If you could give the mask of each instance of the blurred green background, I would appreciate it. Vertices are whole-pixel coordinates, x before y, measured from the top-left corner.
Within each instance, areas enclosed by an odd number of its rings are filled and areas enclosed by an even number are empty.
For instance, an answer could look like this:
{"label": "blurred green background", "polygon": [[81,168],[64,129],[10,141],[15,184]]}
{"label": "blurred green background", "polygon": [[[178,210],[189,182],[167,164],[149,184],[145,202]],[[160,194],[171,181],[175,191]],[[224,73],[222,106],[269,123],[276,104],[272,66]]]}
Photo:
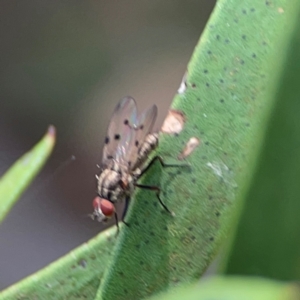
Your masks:
{"label": "blurred green background", "polygon": [[[49,124],[56,125],[58,132],[57,146],[46,168],[12,211],[0,227],[0,289],[4,288],[48,264],[95,235],[103,228],[99,223],[91,221],[87,216],[92,210],[91,202],[96,190],[96,182],[94,176],[97,171],[96,164],[100,162],[103,139],[111,113],[118,100],[124,96],[130,95],[137,99],[140,110],[155,102],[159,107],[159,118],[156,128],[160,126],[169,105],[178,88],[187,64],[215,2],[210,0],[194,1],[85,1],[0,1],[0,77],[0,175],[20,156],[30,148],[44,133]],[[69,163],[72,155],[76,155],[76,161]]]}

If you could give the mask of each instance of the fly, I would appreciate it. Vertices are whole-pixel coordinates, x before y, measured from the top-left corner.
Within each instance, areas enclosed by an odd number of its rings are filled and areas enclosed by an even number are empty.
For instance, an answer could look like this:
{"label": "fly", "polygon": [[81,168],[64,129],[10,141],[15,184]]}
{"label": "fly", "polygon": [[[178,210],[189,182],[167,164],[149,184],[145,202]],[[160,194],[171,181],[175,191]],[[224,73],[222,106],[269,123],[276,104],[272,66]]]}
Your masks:
{"label": "fly", "polygon": [[151,132],[157,116],[157,105],[152,106],[139,115],[137,113],[136,101],[130,97],[125,97],[119,102],[114,111],[108,127],[100,169],[100,174],[96,175],[97,183],[97,192],[98,196],[93,200],[93,210],[92,218],[100,222],[105,221],[114,215],[116,223],[119,230],[118,222],[119,222],[115,207],[115,203],[125,200],[125,204],[121,220],[128,225],[124,220],[128,207],[132,193],[136,187],[155,191],[158,199],[162,206],[168,213],[173,214],[162,201],[160,197],[160,188],[156,186],[141,185],[137,183],[138,179],[151,167],[154,162],[158,160],[163,167],[171,167],[179,165],[166,165],[160,156],[156,156],[146,165],[149,154],[158,146],[158,134]]}

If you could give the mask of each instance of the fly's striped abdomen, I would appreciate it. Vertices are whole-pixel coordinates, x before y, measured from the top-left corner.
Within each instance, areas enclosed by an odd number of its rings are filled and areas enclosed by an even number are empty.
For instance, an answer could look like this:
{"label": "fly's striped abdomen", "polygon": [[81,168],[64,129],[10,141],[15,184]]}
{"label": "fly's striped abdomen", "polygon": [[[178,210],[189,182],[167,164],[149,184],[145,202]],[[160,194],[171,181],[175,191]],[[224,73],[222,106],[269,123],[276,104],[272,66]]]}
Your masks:
{"label": "fly's striped abdomen", "polygon": [[158,137],[159,137],[157,133],[150,133],[152,134],[148,134],[145,139],[138,152],[138,158],[134,166],[133,167],[133,174],[137,175],[139,172],[139,168],[143,166],[151,152],[158,146]]}

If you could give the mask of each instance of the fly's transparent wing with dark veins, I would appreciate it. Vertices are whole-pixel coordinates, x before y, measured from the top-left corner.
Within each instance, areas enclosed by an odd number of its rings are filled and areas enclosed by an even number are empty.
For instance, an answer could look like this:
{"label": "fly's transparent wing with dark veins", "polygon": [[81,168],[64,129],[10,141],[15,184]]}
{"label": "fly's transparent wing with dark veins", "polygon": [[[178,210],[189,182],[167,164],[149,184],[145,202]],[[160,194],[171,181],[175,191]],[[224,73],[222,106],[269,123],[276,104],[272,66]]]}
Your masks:
{"label": "fly's transparent wing with dark veins", "polygon": [[105,140],[105,144],[103,149],[102,166],[107,166],[112,159],[123,165],[128,167],[127,154],[133,142],[131,141],[135,140],[136,132],[135,126],[128,125],[130,124],[137,124],[137,112],[136,103],[134,99],[130,97],[126,97],[121,99],[114,111],[109,124]]}
{"label": "fly's transparent wing with dark veins", "polygon": [[126,160],[129,164],[129,168],[133,170],[136,166],[137,161],[139,158],[139,153],[147,135],[151,132],[157,117],[157,106],[153,105],[142,113],[142,114],[138,116],[137,122],[133,125],[135,129],[136,133],[132,136],[131,143],[131,144],[126,155]]}
{"label": "fly's transparent wing with dark veins", "polygon": [[115,109],[109,124],[106,138],[105,139],[105,145],[103,151],[102,165],[107,166],[112,159],[119,163],[124,167],[131,169],[135,166],[139,156],[139,151],[144,142],[147,135],[151,132],[157,116],[157,108],[155,104],[138,116],[137,113],[136,103],[134,99],[130,97],[124,97],[118,104]]}

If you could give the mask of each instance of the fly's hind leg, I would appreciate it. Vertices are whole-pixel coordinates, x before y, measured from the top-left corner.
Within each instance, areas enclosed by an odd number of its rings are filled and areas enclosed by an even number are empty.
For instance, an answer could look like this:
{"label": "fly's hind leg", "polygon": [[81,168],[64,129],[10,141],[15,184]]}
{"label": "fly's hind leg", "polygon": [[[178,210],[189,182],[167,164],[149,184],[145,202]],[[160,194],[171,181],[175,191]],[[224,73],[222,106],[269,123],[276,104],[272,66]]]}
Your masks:
{"label": "fly's hind leg", "polygon": [[178,167],[191,168],[190,164],[166,164],[161,156],[154,156],[149,163],[145,168],[141,170],[141,172],[139,176],[140,177],[147,172],[156,161],[159,161],[161,165],[163,168],[174,167]]}
{"label": "fly's hind leg", "polygon": [[156,193],[156,195],[159,201],[162,206],[167,212],[173,216],[175,214],[168,209],[168,208],[163,202],[160,197],[161,188],[160,190],[160,188],[156,186],[152,186],[137,184],[135,184],[136,187],[149,190],[157,192]]}
{"label": "fly's hind leg", "polygon": [[[163,168],[172,167],[185,167],[189,168],[192,167],[188,164],[166,164],[161,156],[154,156],[147,166],[143,169],[138,177],[140,178],[141,176],[147,172],[156,161],[159,161],[161,165]],[[173,216],[175,214],[168,209],[168,208],[163,202],[160,197],[161,190],[159,187],[155,186],[153,186],[143,185],[135,183],[135,187],[151,190],[156,192],[156,195],[159,201],[162,206],[167,212]]]}

